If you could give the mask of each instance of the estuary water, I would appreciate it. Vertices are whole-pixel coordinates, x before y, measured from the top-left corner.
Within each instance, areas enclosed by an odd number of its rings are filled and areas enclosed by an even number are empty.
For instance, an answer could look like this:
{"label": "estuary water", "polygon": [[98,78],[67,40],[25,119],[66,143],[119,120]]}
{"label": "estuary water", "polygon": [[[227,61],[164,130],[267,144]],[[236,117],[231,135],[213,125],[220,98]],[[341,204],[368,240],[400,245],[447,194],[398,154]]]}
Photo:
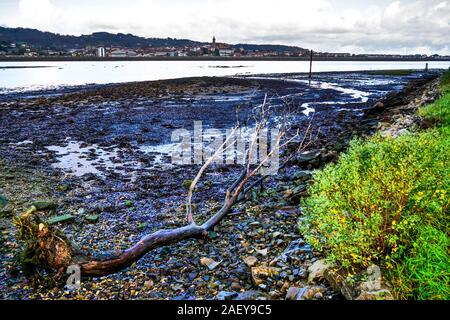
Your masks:
{"label": "estuary water", "polygon": [[[21,91],[30,91],[57,88],[64,86],[74,86],[90,84],[100,84],[171,79],[187,77],[248,75],[265,74],[300,73],[309,71],[309,62],[305,61],[106,61],[98,62],[73,61],[69,62],[0,62],[0,94]],[[424,69],[426,62],[382,62],[360,61],[318,61],[313,64],[313,72],[361,71],[374,70]],[[428,63],[431,69],[449,69],[450,61],[433,61]]]}

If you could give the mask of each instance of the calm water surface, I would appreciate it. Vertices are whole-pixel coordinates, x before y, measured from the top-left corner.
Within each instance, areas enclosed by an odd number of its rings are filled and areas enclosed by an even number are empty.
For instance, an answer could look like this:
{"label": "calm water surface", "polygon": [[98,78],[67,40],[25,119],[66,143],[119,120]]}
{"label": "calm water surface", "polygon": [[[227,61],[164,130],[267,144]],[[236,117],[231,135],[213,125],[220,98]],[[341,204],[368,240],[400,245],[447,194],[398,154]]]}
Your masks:
{"label": "calm water surface", "polygon": [[[0,93],[4,92],[33,90],[90,84],[99,84],[168,79],[199,76],[225,76],[259,74],[291,73],[308,72],[310,63],[306,61],[129,61],[85,62],[77,61],[75,62],[0,62]],[[423,69],[426,62],[385,62],[351,61],[345,62],[331,61],[314,62],[313,72],[342,71],[385,70],[404,69]],[[430,68],[446,69],[450,68],[450,62],[438,62],[434,61],[429,63]],[[39,67],[47,68],[22,68],[25,67]],[[5,67],[23,67],[21,68],[3,68]]]}

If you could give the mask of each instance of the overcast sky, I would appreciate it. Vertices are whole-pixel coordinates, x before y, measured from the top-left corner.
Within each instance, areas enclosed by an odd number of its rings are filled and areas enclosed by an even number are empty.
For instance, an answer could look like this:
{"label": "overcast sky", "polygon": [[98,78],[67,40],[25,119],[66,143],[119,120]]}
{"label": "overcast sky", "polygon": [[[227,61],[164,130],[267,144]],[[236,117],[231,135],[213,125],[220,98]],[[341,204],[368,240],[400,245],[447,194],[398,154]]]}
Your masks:
{"label": "overcast sky", "polygon": [[148,37],[164,37],[186,38],[208,42],[214,34],[218,41],[232,43],[244,42],[259,43],[274,43],[296,45],[321,51],[365,53],[429,53],[450,54],[450,0],[313,0],[126,0],[0,0],[0,25],[14,27],[29,27],[58,33],[79,35],[100,31],[131,33]]}

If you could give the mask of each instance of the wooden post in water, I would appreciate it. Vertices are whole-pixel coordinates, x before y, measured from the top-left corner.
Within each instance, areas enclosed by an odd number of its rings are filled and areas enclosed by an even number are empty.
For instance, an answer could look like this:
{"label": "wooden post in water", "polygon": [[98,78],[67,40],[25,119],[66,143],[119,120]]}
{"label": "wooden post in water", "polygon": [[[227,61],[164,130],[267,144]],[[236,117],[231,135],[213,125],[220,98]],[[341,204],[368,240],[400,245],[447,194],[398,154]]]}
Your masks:
{"label": "wooden post in water", "polygon": [[313,50],[311,50],[310,53],[310,64],[309,79],[309,85],[311,85],[312,73],[313,56]]}
{"label": "wooden post in water", "polygon": [[426,65],[425,72],[428,72],[429,68],[429,64],[427,62]]}

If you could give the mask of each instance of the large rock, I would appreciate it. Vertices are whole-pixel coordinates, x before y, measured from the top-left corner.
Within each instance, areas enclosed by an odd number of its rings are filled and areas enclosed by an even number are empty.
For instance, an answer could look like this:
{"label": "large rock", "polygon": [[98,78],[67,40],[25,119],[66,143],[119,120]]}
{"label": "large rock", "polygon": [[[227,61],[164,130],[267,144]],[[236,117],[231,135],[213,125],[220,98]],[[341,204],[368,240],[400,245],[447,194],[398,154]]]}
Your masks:
{"label": "large rock", "polygon": [[330,265],[325,261],[327,260],[318,260],[308,268],[309,275],[308,276],[308,283],[311,284],[317,283],[322,280],[324,279],[324,275],[326,271],[330,268]]}
{"label": "large rock", "polygon": [[390,290],[391,290],[390,285],[383,279],[380,268],[374,265],[369,267],[355,277],[346,277],[343,272],[338,270],[339,269],[331,268],[327,269],[324,273],[325,278],[333,289],[338,292],[340,291],[344,297],[348,300],[395,300]]}
{"label": "large rock", "polygon": [[391,288],[389,284],[383,279],[381,271],[379,267],[374,265],[368,267],[362,277],[367,279],[361,282],[356,286],[356,290],[357,294],[356,300],[380,300],[378,299],[387,300],[395,300],[391,292]]}

